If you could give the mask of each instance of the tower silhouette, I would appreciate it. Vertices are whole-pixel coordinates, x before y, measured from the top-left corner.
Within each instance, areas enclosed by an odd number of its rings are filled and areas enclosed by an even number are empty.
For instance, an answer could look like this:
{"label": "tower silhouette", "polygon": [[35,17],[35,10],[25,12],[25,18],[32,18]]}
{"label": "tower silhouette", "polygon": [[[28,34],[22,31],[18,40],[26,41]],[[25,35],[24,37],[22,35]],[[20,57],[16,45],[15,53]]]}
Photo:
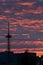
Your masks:
{"label": "tower silhouette", "polygon": [[7,50],[8,50],[7,53],[7,58],[8,60],[7,65],[10,65],[10,40],[11,36],[10,33],[10,29],[9,25],[10,25],[8,21],[8,33],[6,37],[8,41]]}
{"label": "tower silhouette", "polygon": [[8,33],[6,37],[8,41],[8,44],[7,49],[9,53],[10,51],[10,39],[11,37],[10,32],[9,21],[8,23]]}

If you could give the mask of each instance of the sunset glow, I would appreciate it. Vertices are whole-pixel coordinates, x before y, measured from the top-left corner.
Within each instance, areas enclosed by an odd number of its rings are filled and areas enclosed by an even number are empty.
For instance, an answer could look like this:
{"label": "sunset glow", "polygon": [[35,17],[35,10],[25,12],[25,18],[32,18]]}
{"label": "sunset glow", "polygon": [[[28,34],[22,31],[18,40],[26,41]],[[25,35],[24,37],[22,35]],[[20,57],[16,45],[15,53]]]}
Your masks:
{"label": "sunset glow", "polygon": [[5,51],[6,51],[7,47],[7,39],[4,37],[7,35],[8,31],[8,21],[10,24],[9,28],[10,26],[10,33],[12,36],[12,38],[10,40],[10,45],[11,51],[13,51],[15,53],[21,53],[25,51],[27,48],[29,52],[33,52],[37,53],[38,57],[39,56],[43,55],[43,1],[41,0],[0,0],[0,52]]}

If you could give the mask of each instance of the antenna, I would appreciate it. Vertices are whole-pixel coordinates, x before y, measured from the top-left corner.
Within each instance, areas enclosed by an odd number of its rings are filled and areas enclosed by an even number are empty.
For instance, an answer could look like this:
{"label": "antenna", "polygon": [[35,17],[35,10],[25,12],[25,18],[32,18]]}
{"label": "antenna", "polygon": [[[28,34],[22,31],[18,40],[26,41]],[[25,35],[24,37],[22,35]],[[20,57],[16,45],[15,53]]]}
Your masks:
{"label": "antenna", "polygon": [[8,46],[7,47],[8,53],[10,50],[10,40],[11,36],[10,33],[10,29],[9,25],[10,25],[8,21],[8,33],[6,37],[8,41]]}

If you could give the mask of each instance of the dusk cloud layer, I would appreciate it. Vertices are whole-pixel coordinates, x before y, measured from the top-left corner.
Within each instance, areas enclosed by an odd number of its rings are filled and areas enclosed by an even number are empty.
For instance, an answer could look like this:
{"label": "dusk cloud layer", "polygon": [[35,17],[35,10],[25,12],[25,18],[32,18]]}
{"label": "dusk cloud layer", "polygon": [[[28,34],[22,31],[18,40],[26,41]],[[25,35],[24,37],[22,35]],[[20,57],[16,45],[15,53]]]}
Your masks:
{"label": "dusk cloud layer", "polygon": [[5,37],[8,32],[8,21],[10,24],[10,33],[12,36],[11,40],[10,41],[11,45],[10,45],[12,49],[17,49],[30,48],[28,49],[32,48],[35,48],[34,52],[35,50],[37,53],[37,50],[35,49],[39,48],[41,52],[41,47],[43,50],[43,0],[0,0],[0,49],[6,48],[7,44],[7,39]]}

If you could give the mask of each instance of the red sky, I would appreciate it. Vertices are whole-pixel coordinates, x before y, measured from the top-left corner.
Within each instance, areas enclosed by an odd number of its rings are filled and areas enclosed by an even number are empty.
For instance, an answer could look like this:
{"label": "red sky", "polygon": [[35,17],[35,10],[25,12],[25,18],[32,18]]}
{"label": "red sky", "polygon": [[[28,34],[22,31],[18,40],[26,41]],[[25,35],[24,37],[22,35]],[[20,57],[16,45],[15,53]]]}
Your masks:
{"label": "red sky", "polygon": [[23,52],[26,48],[27,50],[28,48],[29,52],[36,52],[38,56],[39,55],[43,55],[43,1],[41,0],[0,0],[0,51],[4,51],[6,49],[7,45],[7,39],[5,37],[7,33],[8,28],[9,27],[7,26],[9,21],[10,25],[10,33],[12,36],[12,37],[10,41],[10,46],[12,51],[15,52],[20,52],[18,53]]}

